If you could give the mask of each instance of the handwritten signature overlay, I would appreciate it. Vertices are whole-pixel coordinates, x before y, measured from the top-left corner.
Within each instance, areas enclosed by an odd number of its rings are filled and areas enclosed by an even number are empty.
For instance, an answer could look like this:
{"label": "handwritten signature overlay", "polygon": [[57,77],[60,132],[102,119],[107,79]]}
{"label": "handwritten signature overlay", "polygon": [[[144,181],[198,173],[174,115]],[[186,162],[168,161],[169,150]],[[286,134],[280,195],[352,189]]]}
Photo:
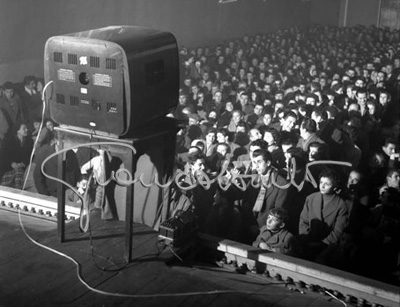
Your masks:
{"label": "handwritten signature overlay", "polygon": [[[273,185],[280,189],[287,189],[292,185],[299,191],[301,191],[306,181],[310,182],[316,189],[318,185],[309,168],[314,165],[334,165],[352,167],[351,163],[339,161],[327,160],[312,161],[306,164],[304,176],[303,180],[298,185],[295,181],[295,175],[297,171],[296,160],[292,157],[288,173],[288,183],[284,185],[279,185],[276,181],[277,173],[272,171],[271,176],[265,177],[258,174],[242,174],[238,172],[232,172],[228,170],[229,159],[224,162],[218,175],[211,179],[208,174],[201,170],[197,170],[194,175],[189,162],[183,170],[178,169],[174,175],[167,182],[162,185],[159,181],[158,174],[155,174],[153,180],[145,184],[143,172],[139,177],[135,178],[127,168],[121,168],[116,171],[112,171],[109,178],[105,182],[100,182],[96,179],[97,184],[101,186],[106,186],[112,181],[121,186],[128,186],[139,182],[145,187],[149,188],[155,185],[161,188],[167,188],[174,182],[179,189],[186,190],[191,190],[198,186],[208,190],[216,181],[222,190],[226,191],[233,185],[244,192],[250,185],[258,189],[262,184],[265,188],[269,188]],[[76,149],[80,147],[87,147],[113,145],[123,146],[131,150],[134,156],[137,150],[132,146],[128,144],[109,142],[92,142],[78,145],[60,150],[48,156],[43,162],[41,166],[41,170],[44,176],[48,178],[64,184],[76,193],[76,189],[64,181],[56,177],[46,174],[44,168],[45,164],[52,158],[70,150]],[[235,170],[239,162],[232,160]]]}

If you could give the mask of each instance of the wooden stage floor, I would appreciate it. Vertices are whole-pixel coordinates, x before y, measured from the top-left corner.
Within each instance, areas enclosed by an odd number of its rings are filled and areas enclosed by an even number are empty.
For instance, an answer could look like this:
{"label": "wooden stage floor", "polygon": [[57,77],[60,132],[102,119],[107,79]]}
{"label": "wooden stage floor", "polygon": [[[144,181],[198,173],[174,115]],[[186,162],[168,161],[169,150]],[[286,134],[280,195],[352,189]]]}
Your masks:
{"label": "wooden stage floor", "polygon": [[[19,221],[19,213],[0,209],[0,307],[19,306],[209,306],[308,306],[320,307],[344,305],[330,297],[305,290],[303,294],[272,279],[250,273],[240,274],[228,269],[192,260],[186,262],[170,261],[173,254],[158,241],[158,233],[146,225],[134,224],[132,260],[128,265],[124,261],[124,221],[101,221],[99,212],[91,212],[92,242],[88,233],[84,234],[78,231],[78,221],[69,222],[66,227],[66,243],[60,243],[57,237],[56,223],[21,214],[21,220],[27,233],[37,242],[75,259],[80,264],[82,278],[93,290],[85,286],[77,277],[77,267],[71,260],[37,245],[30,241],[24,233]],[[217,290],[226,292],[210,293]],[[189,292],[193,295],[183,295]]]}

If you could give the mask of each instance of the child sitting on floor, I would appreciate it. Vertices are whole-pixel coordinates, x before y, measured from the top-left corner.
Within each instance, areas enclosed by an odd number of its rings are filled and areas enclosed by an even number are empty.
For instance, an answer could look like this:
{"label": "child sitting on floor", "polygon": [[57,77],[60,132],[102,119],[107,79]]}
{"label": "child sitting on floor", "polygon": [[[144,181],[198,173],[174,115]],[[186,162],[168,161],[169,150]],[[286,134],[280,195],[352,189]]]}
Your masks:
{"label": "child sitting on floor", "polygon": [[265,225],[260,229],[260,233],[255,241],[252,246],[271,251],[292,256],[298,256],[299,252],[299,245],[296,238],[285,228],[287,224],[289,215],[287,211],[283,208],[274,208],[270,210],[270,211]]}

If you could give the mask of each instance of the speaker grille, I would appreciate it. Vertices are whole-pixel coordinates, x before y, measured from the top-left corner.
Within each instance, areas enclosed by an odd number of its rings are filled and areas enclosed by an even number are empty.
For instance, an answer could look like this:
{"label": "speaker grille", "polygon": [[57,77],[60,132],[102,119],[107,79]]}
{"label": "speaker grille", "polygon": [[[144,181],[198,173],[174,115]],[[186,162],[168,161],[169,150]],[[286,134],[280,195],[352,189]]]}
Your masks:
{"label": "speaker grille", "polygon": [[106,104],[106,108],[108,113],[117,113],[117,104],[112,102],[107,102]]}
{"label": "speaker grille", "polygon": [[106,58],[106,69],[116,70],[116,59]]}
{"label": "speaker grille", "polygon": [[63,57],[62,52],[54,52],[53,54],[54,62],[57,62],[62,63],[63,61]]}
{"label": "speaker grille", "polygon": [[100,66],[100,58],[98,57],[90,56],[90,67],[92,67],[99,68]]}
{"label": "speaker grille", "polygon": [[75,65],[77,65],[78,59],[77,60],[77,55],[75,54],[68,54],[68,64]]}
{"label": "speaker grille", "polygon": [[62,94],[57,93],[56,96],[56,102],[60,104],[65,104],[65,96]]}
{"label": "speaker grille", "polygon": [[79,98],[75,96],[70,96],[70,104],[71,106],[75,106],[78,107],[79,105]]}

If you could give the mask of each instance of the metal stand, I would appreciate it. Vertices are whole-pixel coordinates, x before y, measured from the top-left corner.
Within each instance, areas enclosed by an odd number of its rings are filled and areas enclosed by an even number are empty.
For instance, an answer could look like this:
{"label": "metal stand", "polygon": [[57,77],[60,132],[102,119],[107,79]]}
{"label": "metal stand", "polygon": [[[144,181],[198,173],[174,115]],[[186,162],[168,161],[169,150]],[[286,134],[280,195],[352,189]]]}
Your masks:
{"label": "metal stand", "polygon": [[[100,145],[102,149],[108,152],[123,163],[123,168],[132,175],[132,180],[139,177],[142,173],[148,177],[157,174],[161,184],[166,181],[166,170],[173,165],[177,127],[175,121],[160,120],[156,124],[147,126],[143,133],[137,133],[134,138],[121,139],[98,135],[57,127],[61,149],[66,149],[93,142],[91,148],[96,149],[100,148],[95,142],[108,143],[107,145]],[[166,219],[168,214],[168,209],[165,205],[162,210],[158,210],[167,198],[168,188],[164,188],[154,185],[150,188],[144,187],[139,183],[122,187],[123,191],[115,192],[115,197],[117,205],[118,218],[125,221],[125,250],[124,254],[126,261],[130,261],[132,254],[132,236],[133,222],[142,223],[157,229],[159,223]],[[58,182],[58,235],[61,242],[65,242],[65,198],[66,186]],[[58,177],[65,181],[66,169],[66,156],[65,152],[58,156]],[[135,147],[136,154],[130,147]]]}
{"label": "metal stand", "polygon": [[[72,148],[85,143],[93,142],[92,148],[96,150],[100,148],[110,152],[112,156],[120,158],[123,162],[126,169],[132,174],[134,174],[134,152],[127,147],[122,146],[117,144],[123,144],[133,146],[136,140],[130,139],[118,139],[95,135],[95,137],[87,133],[72,131],[67,129],[57,128],[57,131],[59,135],[60,149]],[[126,187],[125,212],[125,249],[124,256],[127,261],[130,261],[132,250],[132,237],[134,196],[134,186],[133,184]],[[57,218],[58,222],[58,235],[61,242],[65,242],[65,198],[66,186],[61,183],[58,183],[57,191],[58,205],[58,214]],[[65,152],[58,156],[58,177],[65,181],[66,167],[66,156]],[[96,145],[96,142],[106,142],[110,145]]]}

